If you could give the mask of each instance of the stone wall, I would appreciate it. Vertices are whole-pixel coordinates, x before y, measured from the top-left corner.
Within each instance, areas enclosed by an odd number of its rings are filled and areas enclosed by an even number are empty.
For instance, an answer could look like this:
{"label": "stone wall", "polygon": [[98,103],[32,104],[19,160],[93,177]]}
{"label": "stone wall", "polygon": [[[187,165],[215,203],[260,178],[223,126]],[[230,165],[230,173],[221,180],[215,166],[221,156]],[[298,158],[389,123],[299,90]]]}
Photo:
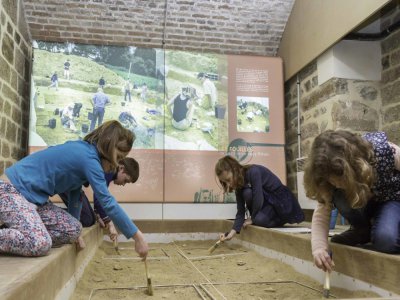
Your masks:
{"label": "stone wall", "polygon": [[399,29],[382,41],[382,103],[382,128],[388,135],[390,140],[399,145],[400,145],[400,29]]}
{"label": "stone wall", "polygon": [[26,155],[27,151],[29,118],[29,83],[31,67],[31,43],[21,0],[1,0],[0,5],[0,94],[0,174],[3,174],[5,168]]}
{"label": "stone wall", "polygon": [[318,85],[318,73],[316,60],[298,73],[300,88],[300,125],[301,131],[300,156],[298,150],[297,127],[297,76],[285,83],[286,130],[288,185],[293,191],[297,191],[296,158],[308,155],[312,142],[316,135],[328,129],[346,129],[356,132],[362,133],[366,131],[381,130],[386,132],[390,140],[399,145],[400,143],[400,30],[397,30],[381,41],[382,55],[382,78],[381,82],[353,80],[342,78],[333,78],[321,85]]}
{"label": "stone wall", "polygon": [[312,142],[317,135],[322,132],[329,129],[344,129],[361,133],[368,131],[373,131],[381,129],[382,117],[381,110],[382,106],[381,91],[381,82],[371,81],[353,80],[342,78],[332,78],[321,85],[318,85],[318,76],[317,63],[314,61],[300,72],[298,77],[300,85],[300,133],[301,139],[299,156],[297,135],[298,130],[297,121],[297,78],[294,78],[286,83],[285,90],[287,159],[288,177],[288,185],[293,191],[297,191],[296,158],[308,156]]}

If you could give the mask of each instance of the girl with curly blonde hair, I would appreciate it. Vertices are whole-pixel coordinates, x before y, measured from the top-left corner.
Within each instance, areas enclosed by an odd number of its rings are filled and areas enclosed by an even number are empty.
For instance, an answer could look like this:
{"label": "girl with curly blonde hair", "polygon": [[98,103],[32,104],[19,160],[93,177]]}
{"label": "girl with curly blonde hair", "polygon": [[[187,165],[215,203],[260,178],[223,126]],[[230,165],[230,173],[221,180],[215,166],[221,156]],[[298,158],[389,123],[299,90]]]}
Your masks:
{"label": "girl with curly blonde hair", "polygon": [[307,197],[319,201],[312,220],[312,250],[316,266],[324,270],[330,270],[334,264],[328,253],[328,244],[329,218],[331,210],[334,205],[351,225],[350,229],[338,235],[332,237],[331,242],[339,243],[353,246],[360,244],[365,244],[371,241],[375,249],[382,252],[393,253],[400,252],[400,234],[399,230],[400,218],[400,148],[388,141],[385,133],[381,132],[366,133],[362,136],[343,130],[328,130],[315,137],[304,173],[304,183]]}

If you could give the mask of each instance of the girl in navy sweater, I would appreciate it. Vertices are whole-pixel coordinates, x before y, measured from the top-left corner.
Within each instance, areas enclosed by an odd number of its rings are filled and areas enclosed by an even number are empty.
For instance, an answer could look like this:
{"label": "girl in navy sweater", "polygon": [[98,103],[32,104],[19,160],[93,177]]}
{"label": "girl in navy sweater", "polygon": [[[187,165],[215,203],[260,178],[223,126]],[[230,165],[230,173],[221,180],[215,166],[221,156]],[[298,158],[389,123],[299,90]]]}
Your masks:
{"label": "girl in navy sweater", "polygon": [[[300,207],[298,201],[287,187],[283,185],[279,178],[266,167],[259,165],[241,165],[237,160],[230,156],[225,156],[218,161],[215,167],[215,172],[225,192],[230,192],[235,191],[237,204],[237,214],[231,231],[225,235],[221,235],[221,240],[230,240],[235,234],[240,233],[241,229],[249,225],[254,225],[269,228],[282,226],[287,223],[298,223],[304,221],[304,214]],[[251,217],[245,219],[245,213],[247,207]]]}

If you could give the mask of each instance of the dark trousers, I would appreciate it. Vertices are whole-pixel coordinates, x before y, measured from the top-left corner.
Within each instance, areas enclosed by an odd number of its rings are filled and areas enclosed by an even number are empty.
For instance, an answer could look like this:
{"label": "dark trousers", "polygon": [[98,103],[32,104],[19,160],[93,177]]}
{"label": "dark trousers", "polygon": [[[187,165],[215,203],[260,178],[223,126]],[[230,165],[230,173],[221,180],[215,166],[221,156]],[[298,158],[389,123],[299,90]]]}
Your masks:
{"label": "dark trousers", "polygon": [[343,217],[348,220],[350,224],[357,228],[364,227],[370,227],[371,220],[374,207],[375,206],[373,201],[369,201],[365,207],[356,209],[351,208],[347,200],[343,191],[337,188],[333,193],[332,200],[333,203]]}
{"label": "dark trousers", "polygon": [[105,109],[103,108],[94,108],[93,110],[93,114],[90,126],[90,131],[93,131],[96,126],[96,122],[98,122],[98,126],[100,126],[102,124],[105,112]]}
{"label": "dark trousers", "polygon": [[259,226],[267,228],[279,227],[284,225],[284,223],[280,218],[276,212],[272,205],[267,204],[258,212],[253,221],[254,223],[252,224]]}
{"label": "dark trousers", "polygon": [[[82,201],[82,208],[80,218],[80,223],[81,221],[83,227],[89,227],[95,224],[96,220],[96,217],[93,209],[87,197],[83,191],[81,191],[81,196],[80,200]],[[68,202],[69,204],[68,198],[66,194],[62,193],[63,194],[59,194],[65,205],[68,207]]]}

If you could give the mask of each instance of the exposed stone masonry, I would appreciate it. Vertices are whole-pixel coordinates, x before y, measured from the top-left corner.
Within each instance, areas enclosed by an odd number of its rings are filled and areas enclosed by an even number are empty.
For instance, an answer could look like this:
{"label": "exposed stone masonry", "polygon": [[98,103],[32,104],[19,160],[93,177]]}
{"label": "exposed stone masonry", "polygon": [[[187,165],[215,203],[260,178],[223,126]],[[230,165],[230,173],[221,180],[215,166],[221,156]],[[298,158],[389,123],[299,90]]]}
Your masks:
{"label": "exposed stone masonry", "polygon": [[23,6],[20,0],[2,0],[0,8],[0,174],[4,173],[4,169],[27,154],[29,118],[29,85],[31,65],[31,46],[30,37],[27,28]]}
{"label": "exposed stone masonry", "polygon": [[[381,41],[382,59],[382,78],[380,82],[351,80],[343,78],[333,78],[319,86],[317,64],[315,60],[299,72],[300,92],[301,155],[298,154],[297,125],[297,92],[296,77],[285,83],[286,130],[288,183],[292,190],[297,191],[296,158],[302,156],[307,156],[310,150],[311,144],[316,135],[328,129],[346,129],[356,132],[362,133],[367,131],[382,130],[386,132],[390,141],[400,145],[400,29],[398,29]],[[389,26],[400,22],[400,5],[394,1],[381,18],[381,31],[386,30]]]}
{"label": "exposed stone masonry", "polygon": [[[297,191],[296,160],[299,156],[304,157],[308,156],[313,139],[320,133],[329,129],[345,129],[361,133],[368,131],[373,131],[381,129],[382,120],[380,111],[382,106],[381,93],[381,82],[369,81],[353,80],[341,78],[332,78],[321,85],[318,85],[318,73],[316,60],[305,68],[299,73],[300,91],[300,105],[301,151],[300,156],[298,152],[297,125],[297,79],[293,78],[285,84],[286,122],[287,161],[288,175],[288,185],[293,191]],[[391,118],[395,118],[394,111]]]}
{"label": "exposed stone masonry", "polygon": [[[390,35],[384,40],[382,42],[382,109],[381,107],[382,115],[382,128],[388,135],[391,141],[400,144],[400,41],[400,29],[394,33]],[[397,17],[399,20],[400,13],[397,7]]]}

